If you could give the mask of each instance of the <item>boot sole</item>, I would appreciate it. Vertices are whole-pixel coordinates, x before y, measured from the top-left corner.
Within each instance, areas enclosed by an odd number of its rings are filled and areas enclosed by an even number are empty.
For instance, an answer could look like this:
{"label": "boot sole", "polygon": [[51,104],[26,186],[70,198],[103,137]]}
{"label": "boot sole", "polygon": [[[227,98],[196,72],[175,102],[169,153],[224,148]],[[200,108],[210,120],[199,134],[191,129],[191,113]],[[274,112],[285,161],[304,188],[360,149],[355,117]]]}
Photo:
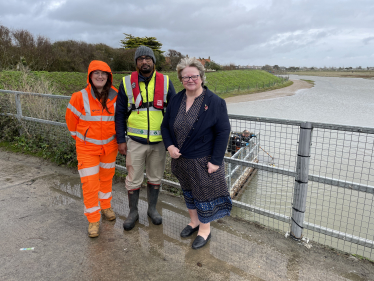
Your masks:
{"label": "boot sole", "polygon": [[90,238],[94,238],[99,236],[99,234],[90,234],[88,235]]}

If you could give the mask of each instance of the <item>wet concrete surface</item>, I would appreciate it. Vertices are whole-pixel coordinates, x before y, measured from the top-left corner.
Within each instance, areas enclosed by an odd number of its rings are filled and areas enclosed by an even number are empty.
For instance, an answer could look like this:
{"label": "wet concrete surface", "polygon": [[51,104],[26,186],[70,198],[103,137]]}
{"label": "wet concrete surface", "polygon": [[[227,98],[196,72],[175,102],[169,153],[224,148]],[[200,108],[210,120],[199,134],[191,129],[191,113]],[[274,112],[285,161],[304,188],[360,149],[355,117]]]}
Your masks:
{"label": "wet concrete surface", "polygon": [[[38,158],[7,152],[0,149],[0,242],[0,280],[374,280],[374,264],[365,260],[359,260],[352,256],[333,251],[312,242],[310,249],[282,234],[251,223],[245,222],[228,217],[212,223],[212,239],[204,248],[197,250],[190,249],[195,235],[191,238],[183,239],[178,234],[190,220],[183,199],[161,192],[158,207],[163,217],[163,225],[157,226],[152,224],[146,214],[147,208],[146,191],[142,188],[139,203],[140,219],[134,229],[128,232],[123,231],[122,225],[129,211],[126,192],[123,183],[114,183],[112,206],[117,215],[117,220],[110,222],[102,219],[99,238],[88,238],[87,233],[87,222],[83,212],[83,206],[79,175],[75,170],[60,167]],[[22,248],[34,248],[29,250],[19,250]]]}

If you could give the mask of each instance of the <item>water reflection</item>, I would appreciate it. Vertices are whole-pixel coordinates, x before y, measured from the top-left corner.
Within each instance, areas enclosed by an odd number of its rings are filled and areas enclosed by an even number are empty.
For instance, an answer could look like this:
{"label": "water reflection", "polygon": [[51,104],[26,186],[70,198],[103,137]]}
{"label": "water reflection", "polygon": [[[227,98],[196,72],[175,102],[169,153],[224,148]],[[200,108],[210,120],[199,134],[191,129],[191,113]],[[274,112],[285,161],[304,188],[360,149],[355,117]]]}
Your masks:
{"label": "water reflection", "polygon": [[68,205],[74,202],[78,199],[82,199],[83,195],[81,186],[80,179],[69,177],[71,176],[59,175],[55,175],[48,180],[51,182],[50,190],[51,196],[49,197],[51,206]]}
{"label": "water reflection", "polygon": [[[326,123],[374,127],[374,120],[371,115],[374,110],[373,93],[374,80],[321,77],[290,77],[294,78],[308,79],[316,81],[315,87],[310,89],[302,90],[293,96],[268,100],[248,102],[228,105],[229,113]],[[374,175],[371,171],[374,164],[374,135],[365,133],[347,132],[330,129],[313,128],[309,174],[336,179],[345,182],[353,182],[361,184],[374,186]],[[364,238],[374,240],[374,218],[371,214],[374,207],[373,194],[361,192],[309,181],[305,221]],[[295,171],[298,143],[299,128],[296,126],[266,123],[251,121],[239,121],[231,120],[235,130],[249,129],[253,131],[259,132],[261,147],[273,157],[273,163],[265,152],[260,150],[259,163]],[[294,178],[259,170],[255,177],[247,185],[238,200],[242,202],[287,216],[291,216],[294,182]],[[374,257],[372,249],[363,247],[317,233],[306,230],[303,234],[316,241],[371,258]],[[289,231],[289,225],[239,209],[235,210],[235,214],[246,219],[256,220],[263,224],[272,226],[285,231]]]}
{"label": "water reflection", "polygon": [[374,102],[373,98],[374,80],[355,78],[345,78],[290,75],[290,79],[303,79],[316,81],[314,88],[299,90],[295,95],[287,97],[232,104],[228,104],[228,112],[233,114],[269,117],[296,120],[305,120],[313,122],[317,122],[369,127],[374,127],[374,119],[370,117],[374,111]]}
{"label": "water reflection", "polygon": [[[159,226],[150,225],[147,215],[147,200],[141,195],[138,206],[140,219],[134,229],[124,233],[122,225],[129,211],[128,202],[125,191],[115,187],[113,194],[112,206],[117,215],[117,219],[113,222],[104,221],[101,225],[101,236],[97,239],[87,239],[85,258],[82,264],[86,265],[92,273],[92,277],[96,278],[105,271],[105,266],[98,267],[97,264],[103,262],[108,265],[112,263],[116,264],[117,257],[111,254],[111,250],[118,255],[123,248],[122,255],[132,255],[131,259],[135,258],[135,262],[146,257],[149,262],[167,262],[167,268],[176,272],[181,272],[189,268],[194,268],[199,264],[207,270],[214,276],[230,280],[246,280],[250,279],[269,280],[305,280],[311,274],[303,276],[304,272],[300,265],[298,256],[289,256],[275,249],[271,246],[255,238],[214,222],[211,229],[213,237],[207,246],[197,251],[190,248],[194,238],[183,239],[179,236],[180,232],[189,221],[187,210],[182,210],[170,204],[159,203],[159,209],[163,217],[163,224]],[[80,185],[67,182],[67,178],[63,180],[56,177],[50,192],[51,202],[55,205],[61,204],[82,203]],[[329,277],[337,279],[339,277],[329,272]]]}

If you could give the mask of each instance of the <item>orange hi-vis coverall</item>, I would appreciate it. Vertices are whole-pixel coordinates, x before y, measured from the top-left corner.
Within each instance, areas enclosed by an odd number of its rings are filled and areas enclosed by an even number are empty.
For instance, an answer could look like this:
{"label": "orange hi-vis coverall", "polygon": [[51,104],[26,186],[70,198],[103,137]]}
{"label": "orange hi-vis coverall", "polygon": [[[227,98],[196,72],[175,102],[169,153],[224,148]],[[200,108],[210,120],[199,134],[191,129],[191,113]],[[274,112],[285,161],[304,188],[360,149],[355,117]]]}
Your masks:
{"label": "orange hi-vis coverall", "polygon": [[110,208],[112,196],[112,179],[115,172],[115,164],[118,148],[116,137],[114,118],[118,90],[112,86],[110,90],[106,104],[109,112],[105,109],[96,97],[89,81],[90,73],[97,70],[109,73],[108,78],[112,80],[112,75],[110,67],[105,63],[101,61],[92,61],[89,66],[87,80],[88,85],[82,90],[73,94],[66,111],[66,120],[67,126],[72,136],[76,141],[76,148],[78,163],[78,169],[81,179],[83,192],[84,212],[89,222],[93,223],[100,220],[100,210]]}

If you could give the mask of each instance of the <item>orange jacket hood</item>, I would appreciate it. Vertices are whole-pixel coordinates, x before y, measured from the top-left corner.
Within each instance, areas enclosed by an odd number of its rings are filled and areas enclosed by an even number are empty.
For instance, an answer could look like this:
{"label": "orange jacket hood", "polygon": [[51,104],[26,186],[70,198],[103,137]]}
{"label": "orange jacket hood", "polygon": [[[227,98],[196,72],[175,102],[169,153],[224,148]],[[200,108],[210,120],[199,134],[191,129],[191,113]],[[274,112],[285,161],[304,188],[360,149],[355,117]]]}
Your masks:
{"label": "orange jacket hood", "polygon": [[92,60],[88,68],[87,82],[89,85],[89,80],[91,72],[98,70],[106,72],[110,73],[109,74],[111,83],[113,83],[113,79],[111,69],[108,64],[102,61],[96,60]]}

